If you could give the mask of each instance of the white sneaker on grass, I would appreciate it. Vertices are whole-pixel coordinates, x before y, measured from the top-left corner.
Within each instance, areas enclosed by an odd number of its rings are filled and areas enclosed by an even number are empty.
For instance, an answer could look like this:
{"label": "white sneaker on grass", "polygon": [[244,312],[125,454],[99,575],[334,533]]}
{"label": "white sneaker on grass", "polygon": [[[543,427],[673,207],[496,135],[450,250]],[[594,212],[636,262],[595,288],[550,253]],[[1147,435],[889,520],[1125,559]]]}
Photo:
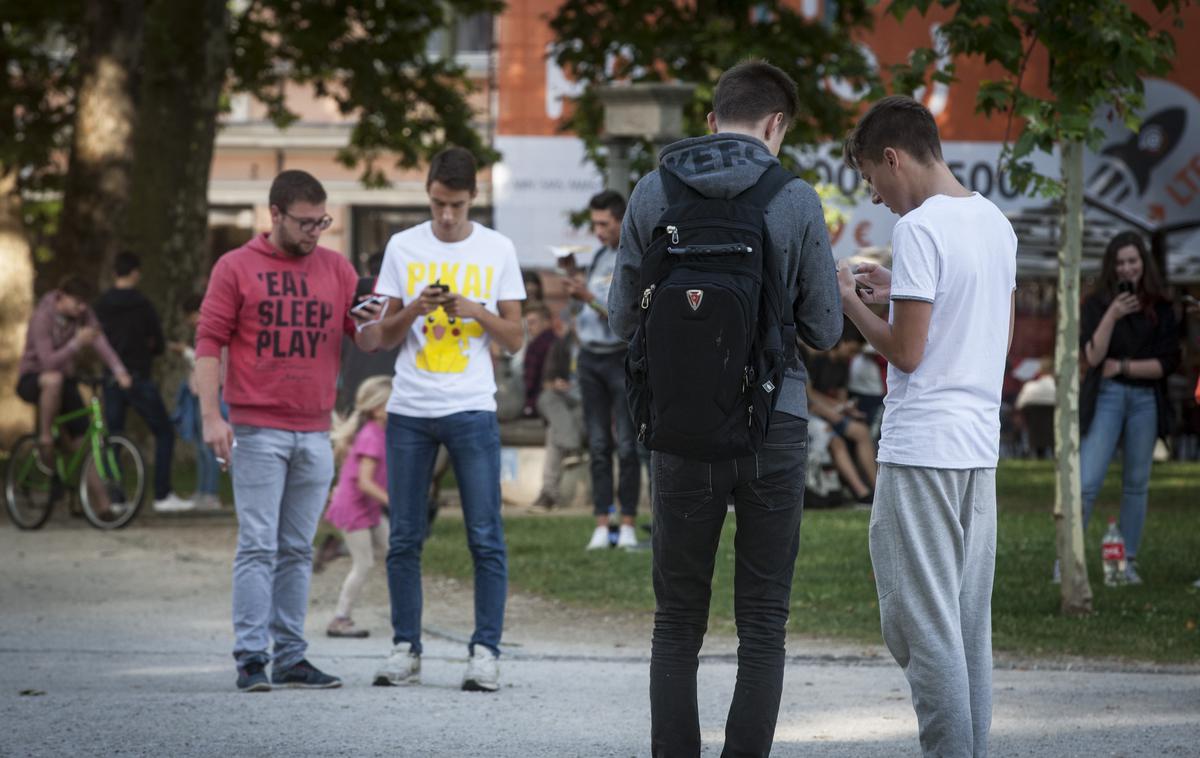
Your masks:
{"label": "white sneaker on grass", "polygon": [[619,529],[617,548],[629,549],[638,547],[638,541],[634,525],[622,524]]}
{"label": "white sneaker on grass", "polygon": [[420,656],[412,652],[410,643],[405,642],[396,644],[381,667],[377,671],[373,680],[374,686],[390,686],[412,684],[420,684]]}
{"label": "white sneaker on grass", "polygon": [[195,504],[193,501],[184,499],[172,492],[168,494],[165,498],[155,500],[153,504],[154,511],[160,513],[165,513],[189,511],[195,509]]}
{"label": "white sneaker on grass", "polygon": [[585,549],[589,551],[600,549],[605,549],[610,547],[609,536],[609,530],[607,526],[597,526],[595,529],[591,538]]}
{"label": "white sneaker on grass", "polygon": [[481,645],[476,645],[474,652],[469,659],[462,683],[462,691],[494,692],[499,689],[498,676],[498,657],[487,648]]}

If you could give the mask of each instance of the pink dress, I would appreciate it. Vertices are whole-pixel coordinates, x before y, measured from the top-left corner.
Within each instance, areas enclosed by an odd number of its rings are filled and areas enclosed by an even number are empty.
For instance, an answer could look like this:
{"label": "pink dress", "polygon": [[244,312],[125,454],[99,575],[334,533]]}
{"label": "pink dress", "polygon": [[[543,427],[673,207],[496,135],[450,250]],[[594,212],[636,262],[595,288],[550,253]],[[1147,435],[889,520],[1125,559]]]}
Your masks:
{"label": "pink dress", "polygon": [[376,462],[374,482],[387,491],[386,442],[384,429],[375,421],[369,420],[360,429],[344,461],[325,517],[328,522],[345,532],[371,528],[379,525],[383,506],[380,502],[361,491],[357,485],[361,458],[373,458]]}

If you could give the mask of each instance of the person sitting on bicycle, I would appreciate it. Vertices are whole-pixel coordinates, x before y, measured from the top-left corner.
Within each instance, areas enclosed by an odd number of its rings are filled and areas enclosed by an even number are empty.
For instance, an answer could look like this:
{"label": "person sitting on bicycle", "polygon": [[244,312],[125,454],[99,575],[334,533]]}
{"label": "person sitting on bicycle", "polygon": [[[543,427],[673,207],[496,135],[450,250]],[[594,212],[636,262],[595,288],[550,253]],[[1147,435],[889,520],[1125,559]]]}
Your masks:
{"label": "person sitting on bicycle", "polygon": [[[70,275],[61,280],[58,287],[44,295],[39,301],[28,326],[25,348],[19,363],[18,397],[38,406],[38,429],[40,453],[46,462],[52,460],[54,443],[51,433],[51,424],[56,415],[82,409],[84,405],[75,380],[75,360],[79,352],[86,347],[93,348],[110,370],[118,384],[126,390],[131,386],[131,376],[103,334],[98,318],[88,305],[93,289],[79,276]],[[82,416],[67,423],[63,431],[72,439],[81,437],[87,431],[88,419]]]}

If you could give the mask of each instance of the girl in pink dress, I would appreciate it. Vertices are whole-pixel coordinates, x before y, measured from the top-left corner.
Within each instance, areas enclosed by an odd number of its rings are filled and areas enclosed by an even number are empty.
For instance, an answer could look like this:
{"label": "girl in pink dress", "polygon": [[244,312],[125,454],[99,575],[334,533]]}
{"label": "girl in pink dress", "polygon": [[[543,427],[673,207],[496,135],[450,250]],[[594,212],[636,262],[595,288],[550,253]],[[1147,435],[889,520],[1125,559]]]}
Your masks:
{"label": "girl in pink dress", "polygon": [[352,567],[343,584],[334,617],[326,630],[329,637],[368,637],[368,630],[357,628],[351,618],[351,608],[359,596],[376,557],[386,555],[389,531],[388,520],[382,511],[387,504],[387,478],[385,432],[386,406],[391,390],[391,377],[376,376],[363,381],[356,394],[354,410],[348,418],[335,424],[331,434],[336,459],[342,462],[338,478],[325,519],[341,531],[352,559]]}

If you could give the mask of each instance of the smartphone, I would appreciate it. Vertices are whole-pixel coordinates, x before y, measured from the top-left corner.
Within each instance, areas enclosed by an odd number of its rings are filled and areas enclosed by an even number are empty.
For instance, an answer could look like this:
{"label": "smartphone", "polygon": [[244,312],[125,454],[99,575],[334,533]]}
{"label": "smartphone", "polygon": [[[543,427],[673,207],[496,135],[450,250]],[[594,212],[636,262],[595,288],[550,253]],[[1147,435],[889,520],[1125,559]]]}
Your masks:
{"label": "smartphone", "polygon": [[389,298],[384,295],[370,295],[367,299],[360,302],[353,306],[350,310],[350,314],[357,314],[361,315],[366,308],[373,304],[377,304],[382,305],[387,303]]}
{"label": "smartphone", "polygon": [[429,286],[431,287],[429,288],[437,290],[440,294],[444,294],[449,291],[449,287],[441,283],[439,279]]}
{"label": "smartphone", "polygon": [[1132,283],[1126,280],[1122,280],[1117,284],[1118,293],[1130,294],[1134,294],[1134,287]]}

